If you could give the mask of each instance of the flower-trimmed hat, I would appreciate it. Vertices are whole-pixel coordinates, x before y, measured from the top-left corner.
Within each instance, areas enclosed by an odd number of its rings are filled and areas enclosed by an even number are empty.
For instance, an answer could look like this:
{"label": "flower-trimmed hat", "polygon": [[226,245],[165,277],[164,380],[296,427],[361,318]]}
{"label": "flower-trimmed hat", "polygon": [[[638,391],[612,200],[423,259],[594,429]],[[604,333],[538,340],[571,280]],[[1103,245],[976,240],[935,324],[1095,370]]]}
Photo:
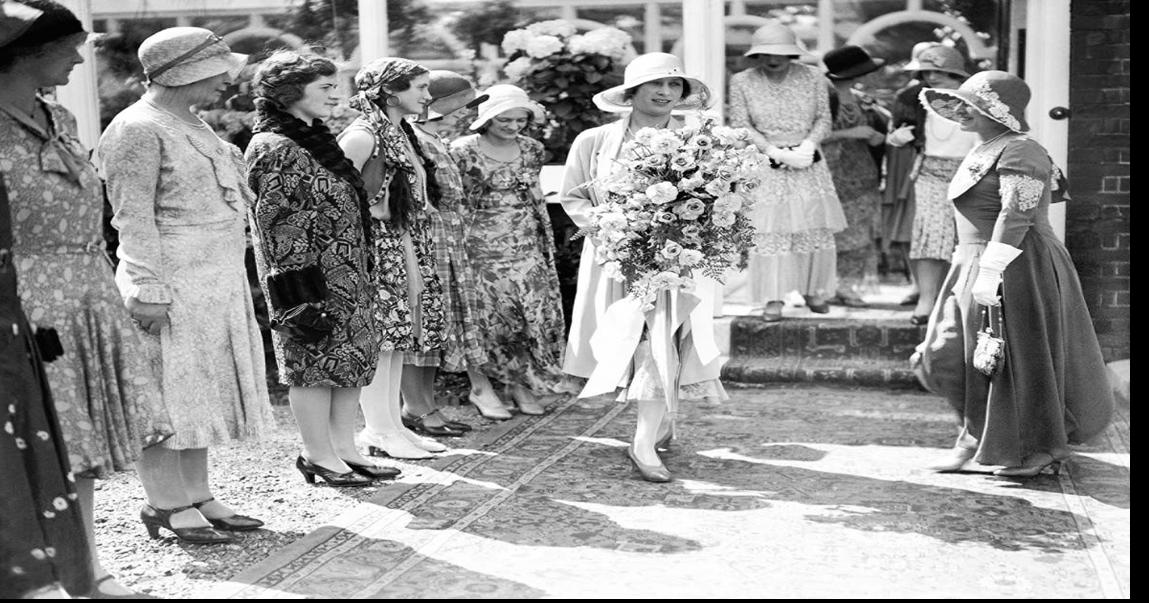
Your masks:
{"label": "flower-trimmed hat", "polygon": [[685,96],[673,109],[677,110],[700,109],[708,107],[711,96],[709,87],[696,77],[685,74],[681,59],[673,54],[658,52],[640,54],[625,67],[623,83],[598,93],[592,99],[598,108],[607,112],[624,112],[632,110],[632,103],[626,96],[626,92],[642,84],[664,78],[680,78],[687,82],[690,87],[690,94]]}
{"label": "flower-trimmed hat", "polygon": [[967,105],[1014,132],[1023,133],[1030,130],[1023,113],[1031,97],[1030,87],[1021,78],[1003,71],[991,70],[976,73],[970,77],[956,90],[926,88],[920,92],[919,97],[925,107],[945,119],[952,121],[961,121],[956,109],[963,105]]}
{"label": "flower-trimmed hat", "polygon": [[545,120],[545,112],[542,106],[531,99],[526,91],[516,86],[508,84],[498,84],[488,88],[483,92],[488,98],[478,106],[478,114],[473,123],[469,126],[469,130],[478,130],[496,116],[508,110],[515,109],[525,109],[530,112],[537,123]]}
{"label": "flower-trimmed hat", "polygon": [[911,77],[921,80],[923,71],[939,71],[967,78],[971,76],[965,69],[965,60],[961,53],[955,48],[941,44],[938,44],[925,49],[913,60],[902,69],[911,72]]}
{"label": "flower-trimmed hat", "polygon": [[847,45],[828,51],[823,58],[823,62],[827,69],[826,77],[837,81],[854,79],[880,69],[885,63],[884,59],[872,57],[865,49],[854,45]]}
{"label": "flower-trimmed hat", "polygon": [[429,84],[428,91],[432,98],[428,104],[427,116],[428,120],[438,119],[463,108],[474,108],[489,99],[487,94],[476,96],[476,91],[470,80],[458,73],[447,70],[430,70],[429,75]]}
{"label": "flower-trimmed hat", "polygon": [[160,31],[145,39],[138,50],[138,56],[148,81],[165,86],[183,86],[214,76],[227,73],[233,78],[237,77],[247,62],[248,55],[231,52],[230,48],[218,35],[207,29],[195,27],[172,27]]}
{"label": "flower-trimmed hat", "polygon": [[791,28],[779,22],[775,21],[761,26],[752,34],[751,47],[743,54],[747,57],[760,54],[788,56],[800,56],[809,54]]}

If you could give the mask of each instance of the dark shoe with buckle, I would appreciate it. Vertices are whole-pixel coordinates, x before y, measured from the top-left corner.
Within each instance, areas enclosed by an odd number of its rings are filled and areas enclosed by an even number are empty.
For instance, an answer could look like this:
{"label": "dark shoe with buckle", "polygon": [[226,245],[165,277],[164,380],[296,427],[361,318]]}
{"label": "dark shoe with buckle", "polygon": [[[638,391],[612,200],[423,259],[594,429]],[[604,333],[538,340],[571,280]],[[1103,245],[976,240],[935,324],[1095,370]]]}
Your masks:
{"label": "dark shoe with buckle", "polygon": [[179,540],[193,544],[225,544],[237,541],[237,537],[231,534],[220,531],[213,527],[189,527],[179,528],[171,526],[171,516],[194,508],[190,505],[171,509],[161,509],[145,504],[140,513],[140,518],[145,526],[150,537],[154,539],[160,538],[159,528],[167,529],[176,535]]}
{"label": "dark shoe with buckle", "polygon": [[351,468],[353,472],[365,477],[373,479],[393,479],[401,475],[401,470],[391,467],[382,466],[371,464],[361,464],[343,459],[344,462]]}
{"label": "dark shoe with buckle", "polygon": [[[214,528],[227,531],[249,531],[258,529],[264,526],[264,522],[260,520],[247,516],[236,514],[222,518],[212,518],[205,515],[204,516]],[[214,497],[203,501],[192,503],[192,507],[202,511],[203,506],[213,501]]]}
{"label": "dark shoe with buckle", "polygon": [[430,425],[426,423],[426,418],[439,413],[439,409],[435,409],[425,414],[413,417],[405,414],[401,415],[402,424],[406,427],[416,432],[434,436],[457,437],[463,436],[466,432],[450,427],[445,420],[442,425]]}
{"label": "dark shoe with buckle", "polygon": [[373,483],[373,479],[365,476],[352,470],[344,473],[340,473],[317,464],[312,463],[301,456],[297,456],[296,466],[308,484],[315,485],[317,476],[332,487],[345,487],[366,486]]}
{"label": "dark shoe with buckle", "polygon": [[909,320],[912,325],[919,326],[924,325],[928,323],[929,315],[912,315]]}

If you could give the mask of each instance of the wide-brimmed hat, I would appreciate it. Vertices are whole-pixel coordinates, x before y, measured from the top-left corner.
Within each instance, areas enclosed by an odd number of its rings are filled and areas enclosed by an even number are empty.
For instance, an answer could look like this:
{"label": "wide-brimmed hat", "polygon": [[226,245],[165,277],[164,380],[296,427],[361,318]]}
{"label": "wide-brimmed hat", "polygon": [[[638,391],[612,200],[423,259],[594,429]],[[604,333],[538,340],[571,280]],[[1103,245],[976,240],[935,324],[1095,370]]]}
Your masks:
{"label": "wide-brimmed hat", "polygon": [[476,107],[489,98],[487,94],[476,96],[476,91],[471,81],[460,74],[447,70],[430,70],[429,75],[429,86],[428,91],[432,98],[428,104],[427,119],[437,119],[461,109]]}
{"label": "wide-brimmed hat", "polygon": [[743,54],[747,57],[760,54],[791,56],[801,56],[808,53],[792,29],[779,22],[772,22],[761,26],[752,34],[751,47]]}
{"label": "wide-brimmed hat", "polygon": [[961,121],[956,110],[963,105],[968,105],[993,120],[1016,132],[1022,133],[1030,130],[1023,113],[1031,97],[1031,90],[1024,80],[1012,74],[1002,71],[991,70],[976,73],[969,77],[959,88],[954,90],[930,88],[923,89],[918,96],[927,109],[950,121]]}
{"label": "wide-brimmed hat", "polygon": [[823,58],[823,62],[827,69],[826,76],[832,80],[848,80],[863,76],[879,69],[886,63],[884,59],[872,57],[865,49],[854,45],[848,45],[828,51]]}
{"label": "wide-brimmed hat", "polygon": [[965,69],[965,60],[960,51],[955,48],[939,44],[925,49],[919,53],[918,57],[906,65],[903,70],[912,72],[911,78],[922,79],[921,71],[939,71],[956,75],[965,78],[971,77]]}
{"label": "wide-brimmed hat", "polygon": [[542,106],[531,99],[526,91],[516,86],[508,84],[499,84],[487,88],[483,93],[489,97],[478,106],[478,114],[474,122],[468,128],[472,130],[477,130],[501,113],[513,109],[524,109],[530,112],[537,123],[545,120],[545,112]]}
{"label": "wide-brimmed hat", "polygon": [[145,39],[139,48],[138,55],[148,81],[165,86],[182,86],[227,72],[233,78],[237,77],[246,63],[248,55],[233,53],[223,39],[209,30],[196,27],[174,27],[162,30]]}
{"label": "wide-brimmed hat", "polygon": [[599,109],[609,112],[623,112],[633,110],[631,100],[627,98],[626,92],[645,83],[665,78],[681,78],[689,84],[690,93],[684,96],[674,108],[676,110],[701,109],[707,106],[711,97],[709,87],[698,78],[685,74],[681,59],[673,54],[658,52],[642,54],[634,59],[625,67],[623,83],[598,93],[591,99]]}

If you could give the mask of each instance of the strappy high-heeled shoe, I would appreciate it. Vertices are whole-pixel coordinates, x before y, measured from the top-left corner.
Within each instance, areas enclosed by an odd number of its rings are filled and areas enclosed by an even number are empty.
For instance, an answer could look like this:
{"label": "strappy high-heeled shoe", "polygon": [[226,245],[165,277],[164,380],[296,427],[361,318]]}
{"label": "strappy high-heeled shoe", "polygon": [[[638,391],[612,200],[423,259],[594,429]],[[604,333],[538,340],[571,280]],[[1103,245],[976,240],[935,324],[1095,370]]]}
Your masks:
{"label": "strappy high-heeled shoe", "polygon": [[160,538],[159,529],[163,528],[172,532],[181,541],[194,544],[223,544],[235,542],[238,538],[232,534],[220,531],[213,527],[172,527],[171,522],[171,516],[194,508],[190,505],[168,509],[157,508],[145,503],[140,512],[140,518],[151,538],[156,539]]}
{"label": "strappy high-heeled shoe", "polygon": [[[258,529],[264,526],[264,522],[255,518],[238,514],[234,514],[230,516],[221,518],[215,518],[209,517],[205,514],[204,516],[215,529],[230,531],[249,531]],[[192,503],[192,507],[202,511],[203,506],[215,500],[214,498],[210,498],[203,501]]]}
{"label": "strappy high-heeled shoe", "polygon": [[993,475],[1005,477],[1034,477],[1044,472],[1046,468],[1050,469],[1054,475],[1059,475],[1064,457],[1059,458],[1049,453],[1042,452],[1029,455],[1024,460],[1022,465],[1017,467],[1007,467],[994,471]]}
{"label": "strappy high-heeled shoe", "polygon": [[370,485],[374,480],[352,471],[340,473],[317,464],[312,463],[301,456],[297,457],[296,466],[308,484],[314,485],[317,476],[332,487],[353,487]]}
{"label": "strappy high-heeled shoe", "polygon": [[464,431],[451,427],[448,422],[444,420],[442,425],[427,425],[426,418],[439,413],[439,409],[434,409],[429,412],[422,415],[412,416],[401,413],[401,421],[404,426],[416,432],[426,434],[431,436],[460,437],[464,435]]}

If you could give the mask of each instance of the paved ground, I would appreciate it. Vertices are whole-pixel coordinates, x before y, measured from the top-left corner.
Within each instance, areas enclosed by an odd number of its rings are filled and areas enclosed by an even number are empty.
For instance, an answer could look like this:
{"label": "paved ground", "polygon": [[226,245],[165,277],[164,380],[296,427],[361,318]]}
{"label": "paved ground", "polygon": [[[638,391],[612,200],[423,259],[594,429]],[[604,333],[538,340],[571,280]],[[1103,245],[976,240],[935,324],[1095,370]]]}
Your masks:
{"label": "paved ground", "polygon": [[935,474],[923,468],[944,457],[954,432],[953,415],[938,398],[915,391],[794,386],[733,390],[727,403],[690,405],[681,419],[681,438],[665,458],[676,479],[670,484],[643,483],[629,466],[623,453],[633,422],[632,410],[603,398],[558,402],[544,418],[519,417],[454,442],[454,449],[438,459],[406,464],[405,477],[277,554],[201,595],[224,598],[647,598],[1125,598],[1130,596],[1129,413],[1125,406],[1112,427],[1092,445],[1081,447],[1063,472],[1020,481],[981,474]]}

